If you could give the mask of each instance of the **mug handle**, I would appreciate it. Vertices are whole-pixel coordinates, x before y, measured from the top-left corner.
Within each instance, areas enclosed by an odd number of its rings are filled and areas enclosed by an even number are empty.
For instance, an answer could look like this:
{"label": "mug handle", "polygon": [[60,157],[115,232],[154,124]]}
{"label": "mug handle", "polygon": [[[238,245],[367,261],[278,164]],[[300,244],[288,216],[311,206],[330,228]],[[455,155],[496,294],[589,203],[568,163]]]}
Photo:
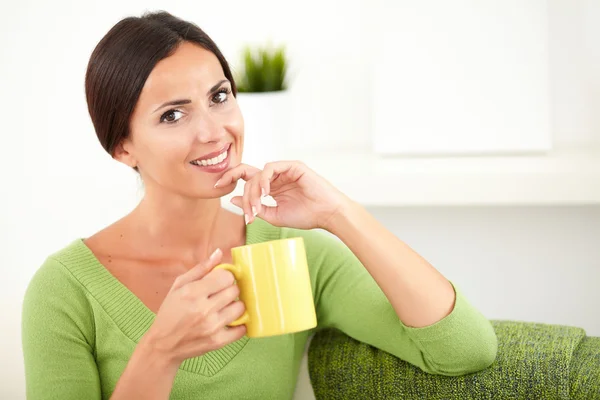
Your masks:
{"label": "mug handle", "polygon": [[[232,273],[237,281],[241,276],[241,270],[237,265],[224,263],[218,265],[213,269],[221,269],[226,270]],[[237,319],[231,322],[228,326],[237,326],[242,325],[248,322],[250,318],[248,313],[246,310],[243,315]]]}

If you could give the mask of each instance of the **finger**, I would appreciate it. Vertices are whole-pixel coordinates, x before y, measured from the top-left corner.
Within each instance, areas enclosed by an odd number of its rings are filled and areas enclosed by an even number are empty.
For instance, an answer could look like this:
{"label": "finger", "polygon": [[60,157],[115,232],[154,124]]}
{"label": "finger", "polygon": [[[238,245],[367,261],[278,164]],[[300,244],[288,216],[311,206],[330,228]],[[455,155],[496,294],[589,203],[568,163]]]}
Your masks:
{"label": "finger", "polygon": [[218,348],[223,347],[240,339],[246,334],[247,329],[245,325],[241,325],[233,327],[225,327],[219,331],[213,336],[216,343],[218,343]]}
{"label": "finger", "polygon": [[253,222],[255,217],[259,213],[261,208],[260,197],[260,188],[258,184],[258,179],[261,175],[257,175],[244,185],[244,193],[242,197],[242,207],[246,216],[246,224]]}
{"label": "finger", "polygon": [[249,182],[251,186],[248,191],[249,195],[249,201],[251,205],[252,210],[253,218],[257,216],[258,214],[262,212],[261,193],[261,187],[260,182],[262,173],[255,176],[256,177]]}
{"label": "finger", "polygon": [[215,294],[234,286],[235,279],[230,271],[218,269],[209,273],[201,279],[190,282],[177,289],[181,292],[182,299],[188,302],[193,303],[192,307],[196,308],[199,304],[203,304],[202,307],[209,311],[213,310],[212,303],[209,299]]}
{"label": "finger", "polygon": [[250,222],[254,221],[255,217],[261,212],[261,191],[259,183],[260,181],[260,175],[256,175],[253,179],[246,183],[243,199],[243,203],[244,205],[248,204],[251,210]]}
{"label": "finger", "polygon": [[212,294],[209,298],[210,308],[211,310],[220,311],[225,307],[236,300],[239,296],[240,292],[238,285],[234,284],[216,293]]}
{"label": "finger", "polygon": [[[299,162],[287,161],[280,161],[276,162],[270,162],[266,164],[261,174],[260,181],[260,185],[265,196],[270,194],[270,184],[278,175],[292,171],[298,167]],[[296,180],[302,176],[298,174],[293,174],[290,177],[291,180]]]}
{"label": "finger", "polygon": [[247,181],[253,178],[260,171],[258,168],[244,164],[239,164],[239,165],[225,172],[221,178],[215,184],[215,188],[228,185],[238,181],[240,179]]}
{"label": "finger", "polygon": [[241,301],[234,301],[228,305],[223,308],[219,313],[219,319],[226,325],[230,324],[243,315],[246,309],[244,303]]}
{"label": "finger", "polygon": [[235,196],[230,199],[230,201],[231,203],[236,206],[243,209],[243,197],[241,196]]}
{"label": "finger", "polygon": [[[231,203],[236,206],[244,210],[244,197],[242,196],[235,196],[230,199]],[[246,224],[250,223],[255,219],[251,217],[251,216],[244,211],[244,216]],[[257,215],[260,215],[260,211],[257,210]],[[262,210],[262,205],[261,207],[261,212]]]}
{"label": "finger", "polygon": [[189,283],[194,285],[198,282],[198,286],[200,291],[207,296],[213,295],[235,284],[235,278],[233,274],[229,271],[218,268],[220,269],[215,269],[210,272],[204,277],[200,281]]}
{"label": "finger", "polygon": [[281,226],[279,219],[278,207],[276,206],[270,206],[262,205],[262,209],[261,213],[258,214],[259,217],[264,220],[270,224],[274,226]]}
{"label": "finger", "polygon": [[270,193],[270,189],[271,183],[270,179],[265,176],[261,176],[261,179],[259,185],[260,186],[261,198],[268,196]]}
{"label": "finger", "polygon": [[218,265],[222,258],[222,252],[218,247],[209,257],[208,259],[200,263],[183,274],[177,277],[174,282],[172,286],[171,290],[179,288],[191,282],[196,281],[202,278],[206,275],[217,265]]}
{"label": "finger", "polygon": [[250,202],[250,190],[252,186],[252,180],[244,185],[244,192],[242,198],[242,207],[246,224],[248,224],[253,221],[254,217],[251,203]]}
{"label": "finger", "polygon": [[236,341],[240,339],[246,334],[247,330],[246,325],[240,325],[238,326],[233,327],[229,327],[223,332],[224,339],[228,344]]}

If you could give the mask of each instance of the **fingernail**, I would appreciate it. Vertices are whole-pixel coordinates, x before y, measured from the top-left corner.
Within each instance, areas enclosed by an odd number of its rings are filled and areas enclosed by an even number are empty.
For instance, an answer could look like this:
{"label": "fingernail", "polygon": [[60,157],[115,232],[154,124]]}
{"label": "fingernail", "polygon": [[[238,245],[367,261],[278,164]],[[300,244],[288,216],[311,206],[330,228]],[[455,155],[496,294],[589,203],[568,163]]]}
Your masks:
{"label": "fingernail", "polygon": [[215,249],[213,253],[211,254],[209,258],[212,260],[213,259],[221,252],[220,248],[216,248],[218,249]]}
{"label": "fingernail", "polygon": [[263,188],[261,188],[261,197],[265,197],[266,195],[266,190]]}
{"label": "fingernail", "polygon": [[252,206],[252,212],[254,217],[256,217],[258,213],[257,211],[257,207],[256,206]]}
{"label": "fingernail", "polygon": [[217,181],[214,186],[215,189],[219,184],[220,182],[220,180],[217,180]]}
{"label": "fingernail", "polygon": [[244,214],[245,222],[246,226],[249,222],[250,218],[248,214]]}

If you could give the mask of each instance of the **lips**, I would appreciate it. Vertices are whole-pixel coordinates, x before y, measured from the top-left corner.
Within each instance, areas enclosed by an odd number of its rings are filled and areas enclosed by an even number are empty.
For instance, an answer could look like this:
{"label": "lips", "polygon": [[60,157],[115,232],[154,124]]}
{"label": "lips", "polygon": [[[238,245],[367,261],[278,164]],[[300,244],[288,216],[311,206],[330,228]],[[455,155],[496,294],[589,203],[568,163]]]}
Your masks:
{"label": "lips", "polygon": [[202,173],[221,174],[229,168],[232,148],[232,143],[229,143],[221,148],[220,150],[208,153],[199,158],[189,162],[192,169]]}
{"label": "lips", "polygon": [[201,157],[190,162],[191,164],[199,166],[209,166],[216,165],[220,163],[227,158],[228,152],[230,148],[231,144],[230,143],[220,150],[215,152],[209,153]]}

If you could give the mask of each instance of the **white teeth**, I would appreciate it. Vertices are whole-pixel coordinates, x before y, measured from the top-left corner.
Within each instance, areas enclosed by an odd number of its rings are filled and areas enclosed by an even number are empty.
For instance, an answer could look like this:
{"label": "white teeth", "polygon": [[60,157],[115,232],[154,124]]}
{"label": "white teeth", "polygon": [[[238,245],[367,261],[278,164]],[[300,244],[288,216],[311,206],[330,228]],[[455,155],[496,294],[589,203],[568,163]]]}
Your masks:
{"label": "white teeth", "polygon": [[195,160],[190,163],[197,165],[206,166],[215,165],[220,163],[227,158],[227,150],[219,155],[210,159],[200,160]]}

